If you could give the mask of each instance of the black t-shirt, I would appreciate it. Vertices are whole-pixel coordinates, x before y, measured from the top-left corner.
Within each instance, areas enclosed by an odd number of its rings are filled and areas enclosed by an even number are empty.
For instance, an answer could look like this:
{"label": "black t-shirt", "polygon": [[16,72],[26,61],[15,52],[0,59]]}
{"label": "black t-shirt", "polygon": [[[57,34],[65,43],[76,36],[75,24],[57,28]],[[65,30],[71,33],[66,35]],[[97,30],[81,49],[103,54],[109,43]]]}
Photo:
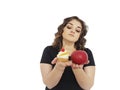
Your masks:
{"label": "black t-shirt", "polygon": [[[50,89],[47,88],[47,86],[45,90],[83,90],[78,84],[72,71],[71,67],[69,66],[70,67],[66,67],[62,76],[59,82],[54,88]],[[59,49],[52,46],[48,46],[44,49],[43,53],[40,63],[45,63],[50,64],[54,67],[55,66],[51,64],[51,62],[57,55],[59,51]],[[85,49],[86,53],[87,51],[89,62],[90,60],[89,64],[84,65],[84,67],[91,66],[95,66],[95,64],[94,60],[93,55],[90,49],[86,48]]]}

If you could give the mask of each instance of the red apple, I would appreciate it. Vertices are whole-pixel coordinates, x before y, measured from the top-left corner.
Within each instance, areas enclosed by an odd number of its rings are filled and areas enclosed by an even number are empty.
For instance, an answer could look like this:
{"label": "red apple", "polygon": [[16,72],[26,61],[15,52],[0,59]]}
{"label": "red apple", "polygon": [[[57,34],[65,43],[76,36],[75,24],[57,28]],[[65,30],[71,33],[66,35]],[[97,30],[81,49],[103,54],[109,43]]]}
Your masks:
{"label": "red apple", "polygon": [[88,56],[86,52],[82,50],[78,50],[74,51],[71,55],[71,59],[73,63],[81,65],[82,64],[86,64],[88,61]]}

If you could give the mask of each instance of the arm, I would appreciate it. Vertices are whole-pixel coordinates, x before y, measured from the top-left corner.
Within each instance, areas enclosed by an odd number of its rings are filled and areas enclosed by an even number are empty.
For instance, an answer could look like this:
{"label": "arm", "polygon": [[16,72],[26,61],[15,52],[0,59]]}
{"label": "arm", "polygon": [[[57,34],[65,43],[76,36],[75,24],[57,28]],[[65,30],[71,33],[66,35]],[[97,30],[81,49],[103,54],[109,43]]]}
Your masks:
{"label": "arm", "polygon": [[57,85],[57,84],[59,81],[64,71],[64,68],[60,70],[61,69],[56,68],[56,65],[52,70],[52,66],[49,64],[40,64],[42,76],[44,84],[50,89]]}
{"label": "arm", "polygon": [[65,62],[67,63],[59,62],[57,60],[57,63],[55,58],[52,62],[54,65],[56,63],[55,67],[52,69],[52,66],[49,64],[47,64],[43,63],[45,64],[41,63],[40,65],[42,76],[44,84],[50,89],[56,86],[60,80],[64,71],[65,67],[70,65],[72,63],[70,62]]}
{"label": "arm", "polygon": [[82,88],[86,90],[91,90],[89,89],[93,86],[94,82],[95,70],[95,66],[88,66],[86,67],[84,69],[80,68],[73,69],[75,68],[72,69],[76,79],[78,83]]}

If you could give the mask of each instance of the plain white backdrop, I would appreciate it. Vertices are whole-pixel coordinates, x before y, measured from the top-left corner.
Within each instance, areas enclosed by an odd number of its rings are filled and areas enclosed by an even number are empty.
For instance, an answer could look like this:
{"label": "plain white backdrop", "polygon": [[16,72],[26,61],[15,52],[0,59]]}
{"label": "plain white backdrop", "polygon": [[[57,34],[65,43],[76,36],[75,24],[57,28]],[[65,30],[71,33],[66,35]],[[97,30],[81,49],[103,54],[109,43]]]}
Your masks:
{"label": "plain white backdrop", "polygon": [[90,48],[92,50],[96,64],[96,73],[94,87],[90,90],[120,90],[119,83],[120,79],[119,62],[120,58],[119,56],[120,46],[119,39],[120,21],[119,0],[1,0],[0,3],[0,90],[44,90],[45,87],[42,81],[40,70],[40,61],[42,53],[44,48],[52,43],[54,39],[54,35],[57,31],[57,27],[61,24],[64,18],[71,16],[77,16],[84,20],[89,27],[88,32],[86,37],[87,39],[86,47]]}

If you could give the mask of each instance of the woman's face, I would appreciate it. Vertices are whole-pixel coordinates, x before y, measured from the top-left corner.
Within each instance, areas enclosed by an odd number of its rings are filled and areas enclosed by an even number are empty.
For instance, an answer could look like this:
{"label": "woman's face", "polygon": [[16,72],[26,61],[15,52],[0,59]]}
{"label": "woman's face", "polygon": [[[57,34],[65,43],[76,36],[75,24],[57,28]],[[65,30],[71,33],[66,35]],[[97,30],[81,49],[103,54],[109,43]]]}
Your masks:
{"label": "woman's face", "polygon": [[75,42],[74,43],[79,39],[82,28],[81,23],[78,21],[74,19],[69,22],[68,23],[65,27],[64,27],[62,35],[63,37],[63,41],[64,39],[69,41],[71,42]]}

